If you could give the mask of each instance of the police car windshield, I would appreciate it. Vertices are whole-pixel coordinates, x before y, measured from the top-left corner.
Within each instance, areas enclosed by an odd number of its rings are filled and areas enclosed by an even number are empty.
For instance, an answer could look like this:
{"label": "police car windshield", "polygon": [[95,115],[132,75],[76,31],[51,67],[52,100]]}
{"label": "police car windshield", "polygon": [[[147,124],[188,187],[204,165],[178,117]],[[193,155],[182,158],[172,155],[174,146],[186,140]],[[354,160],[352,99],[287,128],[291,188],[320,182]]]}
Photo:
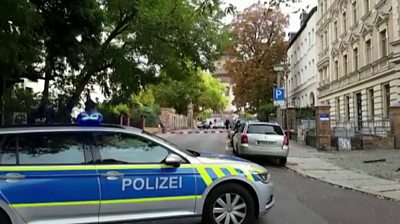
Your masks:
{"label": "police car windshield", "polygon": [[144,131],[142,132],[154,138],[159,141],[172,146],[177,149],[191,156],[196,157],[200,156],[200,153],[197,152],[193,150],[185,149],[184,149],[181,147],[162,138],[158,136],[148,132]]}

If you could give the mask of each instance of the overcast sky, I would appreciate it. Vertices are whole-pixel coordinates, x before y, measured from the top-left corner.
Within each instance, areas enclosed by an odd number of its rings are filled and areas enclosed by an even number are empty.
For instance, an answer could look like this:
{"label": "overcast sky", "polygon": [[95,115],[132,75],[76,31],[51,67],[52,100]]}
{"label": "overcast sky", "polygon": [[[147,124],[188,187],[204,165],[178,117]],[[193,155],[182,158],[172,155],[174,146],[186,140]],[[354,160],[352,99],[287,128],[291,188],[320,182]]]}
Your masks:
{"label": "overcast sky", "polygon": [[[290,7],[281,6],[282,10],[284,13],[289,15],[290,19],[290,24],[286,31],[295,32],[300,29],[300,21],[299,17],[300,15],[299,13],[295,14],[291,13],[295,11],[296,11],[300,8],[303,8],[309,11],[315,6],[317,5],[317,0],[301,0],[301,2],[295,4]],[[227,4],[231,4],[235,6],[236,6],[238,11],[242,11],[246,8],[259,1],[260,0],[222,0]],[[224,20],[228,24],[231,19],[232,18],[228,18]],[[308,5],[308,9],[306,9],[307,7]],[[265,1],[260,1],[263,2]]]}

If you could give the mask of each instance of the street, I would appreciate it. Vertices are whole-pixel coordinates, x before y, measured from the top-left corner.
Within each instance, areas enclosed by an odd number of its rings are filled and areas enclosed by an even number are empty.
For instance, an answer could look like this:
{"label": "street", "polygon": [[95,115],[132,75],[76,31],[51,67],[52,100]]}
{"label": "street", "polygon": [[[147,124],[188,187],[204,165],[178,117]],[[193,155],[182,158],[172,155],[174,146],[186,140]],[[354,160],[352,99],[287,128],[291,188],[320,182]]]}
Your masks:
{"label": "street", "polygon": [[[301,176],[283,167],[279,167],[272,162],[265,159],[250,160],[266,166],[270,170],[275,187],[276,204],[268,214],[257,222],[257,224],[282,224],[305,223],[309,224],[342,223],[354,223],[373,224],[377,223],[394,224],[398,224],[400,219],[400,203],[386,200],[379,199],[373,196],[354,191],[343,189],[312,179]],[[226,134],[194,134],[190,135],[175,135],[166,137],[168,140],[182,147],[202,151],[218,153],[231,154],[226,147]],[[162,224],[184,224],[199,223],[201,219],[186,219],[184,220],[172,220],[157,222],[142,222],[140,223]]]}

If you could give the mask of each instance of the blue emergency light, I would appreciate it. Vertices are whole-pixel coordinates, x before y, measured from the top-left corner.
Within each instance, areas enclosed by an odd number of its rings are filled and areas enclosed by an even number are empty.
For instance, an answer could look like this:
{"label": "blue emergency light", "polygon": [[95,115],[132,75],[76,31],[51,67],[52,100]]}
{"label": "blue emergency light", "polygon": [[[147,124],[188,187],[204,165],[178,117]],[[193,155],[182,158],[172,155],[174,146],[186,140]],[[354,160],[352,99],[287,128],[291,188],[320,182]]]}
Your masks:
{"label": "blue emergency light", "polygon": [[77,117],[77,122],[79,125],[83,125],[92,126],[100,125],[102,120],[103,120],[103,115],[100,113],[96,112],[92,113],[82,112]]}

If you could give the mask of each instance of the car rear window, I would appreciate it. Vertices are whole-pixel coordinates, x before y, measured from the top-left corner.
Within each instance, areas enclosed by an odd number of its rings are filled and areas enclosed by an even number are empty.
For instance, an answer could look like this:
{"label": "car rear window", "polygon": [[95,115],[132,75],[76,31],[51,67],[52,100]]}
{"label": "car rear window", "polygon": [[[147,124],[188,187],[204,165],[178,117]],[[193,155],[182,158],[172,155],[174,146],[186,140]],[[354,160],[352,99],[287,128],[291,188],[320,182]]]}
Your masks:
{"label": "car rear window", "polygon": [[280,135],[284,135],[283,131],[282,130],[279,126],[275,125],[257,124],[252,124],[251,126],[250,124],[247,130],[247,133],[252,134],[265,134]]}

